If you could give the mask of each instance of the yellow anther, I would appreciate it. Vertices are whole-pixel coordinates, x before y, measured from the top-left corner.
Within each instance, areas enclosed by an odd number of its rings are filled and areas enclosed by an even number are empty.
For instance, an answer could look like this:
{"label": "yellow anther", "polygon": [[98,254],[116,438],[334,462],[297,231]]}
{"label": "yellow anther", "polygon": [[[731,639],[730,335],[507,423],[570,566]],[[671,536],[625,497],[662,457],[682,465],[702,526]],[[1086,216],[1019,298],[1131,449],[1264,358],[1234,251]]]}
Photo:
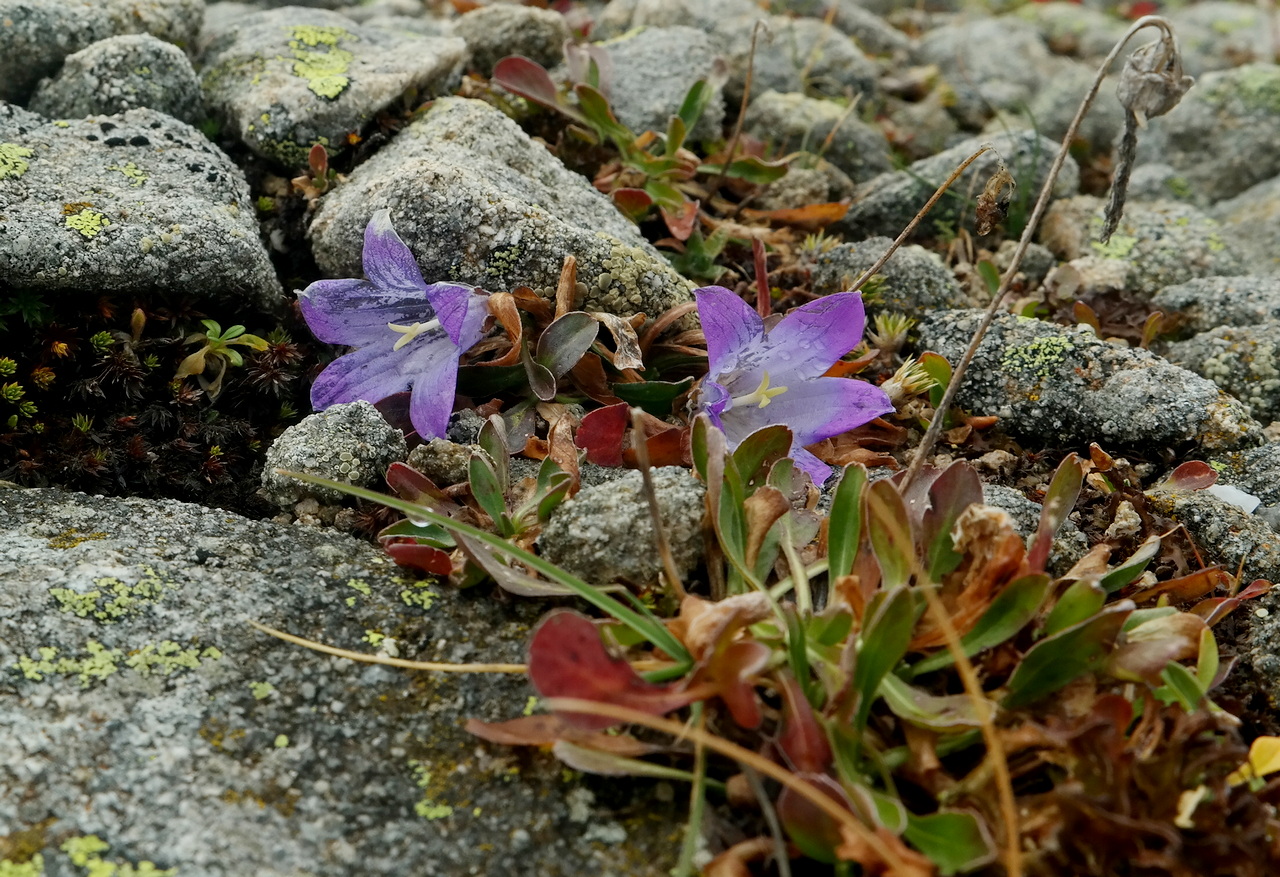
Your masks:
{"label": "yellow anther", "polygon": [[437,318],[426,323],[415,322],[407,326],[388,323],[388,328],[394,332],[399,333],[403,336],[393,345],[393,350],[399,350],[421,334],[440,327],[441,323]]}
{"label": "yellow anther", "polygon": [[770,388],[770,374],[765,370],[760,384],[758,388],[750,394],[732,399],[735,405],[758,405],[759,408],[763,408],[770,404],[773,398],[787,391],[788,387],[782,386]]}

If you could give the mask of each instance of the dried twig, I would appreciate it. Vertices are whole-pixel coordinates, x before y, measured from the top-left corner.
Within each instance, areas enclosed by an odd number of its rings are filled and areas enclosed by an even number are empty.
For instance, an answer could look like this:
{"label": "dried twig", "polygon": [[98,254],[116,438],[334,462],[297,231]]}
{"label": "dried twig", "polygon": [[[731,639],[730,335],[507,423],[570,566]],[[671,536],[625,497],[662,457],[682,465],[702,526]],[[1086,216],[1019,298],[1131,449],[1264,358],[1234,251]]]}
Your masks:
{"label": "dried twig", "polygon": [[668,585],[679,599],[683,600],[687,595],[678,570],[663,521],[657,495],[653,482],[642,419],[643,410],[632,406],[630,413],[635,440],[633,449],[642,478],[658,551],[663,565],[663,569]]}

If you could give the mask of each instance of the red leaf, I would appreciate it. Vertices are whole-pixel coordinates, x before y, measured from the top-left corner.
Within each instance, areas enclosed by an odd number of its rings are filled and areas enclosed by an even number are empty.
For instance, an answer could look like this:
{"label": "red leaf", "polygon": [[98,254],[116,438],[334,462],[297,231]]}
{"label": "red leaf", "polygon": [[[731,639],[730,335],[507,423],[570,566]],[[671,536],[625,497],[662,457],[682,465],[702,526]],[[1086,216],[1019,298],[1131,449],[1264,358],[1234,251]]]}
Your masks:
{"label": "red leaf", "polygon": [[385,550],[398,565],[415,569],[437,575],[446,576],[452,572],[452,560],[448,553],[432,546],[407,542],[394,542],[385,545]]}
{"label": "red leaf", "polygon": [[393,462],[385,475],[388,486],[405,502],[420,503],[424,497],[439,501],[448,501],[448,497],[423,473],[403,462]]}
{"label": "red leaf", "polygon": [[583,418],[575,438],[575,446],[587,450],[587,460],[598,465],[609,466],[623,466],[622,440],[629,422],[629,406],[624,402],[590,412]]}
{"label": "red leaf", "polygon": [[502,59],[494,66],[491,81],[520,96],[552,109],[561,110],[558,92],[555,84],[546,70],[540,65],[528,58],[520,55],[512,55]]}
{"label": "red leaf", "polygon": [[464,727],[467,732],[490,742],[506,745],[550,746],[559,741],[566,741],[607,753],[628,757],[637,757],[659,751],[665,747],[641,742],[628,734],[607,734],[584,730],[569,724],[560,716],[552,714],[526,716],[502,722],[486,722],[475,719],[468,720]]}
{"label": "red leaf", "polygon": [[686,241],[691,235],[698,215],[699,201],[685,201],[678,213],[672,212],[664,207],[660,207],[660,212],[673,237],[681,241]]}
{"label": "red leaf", "polygon": [[637,188],[621,187],[610,192],[610,198],[618,209],[634,222],[640,223],[654,203],[652,197],[642,189]]}
{"label": "red leaf", "polygon": [[794,677],[789,672],[782,672],[780,676],[784,701],[782,728],[778,737],[778,747],[789,760],[794,771],[809,773],[823,773],[831,766],[833,755],[829,741],[810,704]]}
{"label": "red leaf", "polygon": [[1218,480],[1218,472],[1206,463],[1201,461],[1191,460],[1180,465],[1166,478],[1163,486],[1179,490],[1200,490],[1211,486]]}
{"label": "red leaf", "polygon": [[[528,675],[535,689],[544,697],[568,697],[585,699],[623,706],[660,716],[701,698],[703,691],[679,691],[679,683],[656,685],[643,680],[624,659],[614,657],[608,653],[593,622],[585,616],[570,610],[556,610],[549,614],[535,629],[530,645]],[[598,730],[617,724],[617,720],[581,713],[561,713],[566,720],[582,728]]]}

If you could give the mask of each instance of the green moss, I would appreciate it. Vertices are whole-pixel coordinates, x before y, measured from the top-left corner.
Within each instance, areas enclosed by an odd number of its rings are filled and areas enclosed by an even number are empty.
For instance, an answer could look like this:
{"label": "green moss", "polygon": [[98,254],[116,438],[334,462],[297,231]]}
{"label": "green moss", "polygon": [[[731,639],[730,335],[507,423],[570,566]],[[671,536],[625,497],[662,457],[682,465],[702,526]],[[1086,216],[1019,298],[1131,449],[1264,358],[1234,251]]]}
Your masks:
{"label": "green moss", "polygon": [[66,227],[77,232],[87,239],[94,237],[112,223],[103,214],[86,206],[82,208],[77,212],[67,216],[63,223]]}
{"label": "green moss", "polygon": [[1010,347],[1005,353],[1001,362],[1002,369],[1008,371],[1029,372],[1040,378],[1048,378],[1055,368],[1063,362],[1067,353],[1073,346],[1070,338],[1060,335],[1047,335],[1025,345]]}
{"label": "green moss", "polygon": [[1107,243],[1092,241],[1092,247],[1097,255],[1103,258],[1122,259],[1128,257],[1138,242],[1137,237],[1115,233]]}
{"label": "green moss", "polygon": [[303,25],[287,28],[290,37],[289,46],[293,57],[292,72],[307,81],[308,89],[317,95],[329,99],[335,99],[350,85],[350,79],[346,74],[354,57],[352,53],[339,47],[341,39],[358,40],[356,36],[339,27],[323,27]]}
{"label": "green moss", "polygon": [[0,180],[21,177],[29,167],[29,163],[23,159],[30,158],[34,154],[31,149],[12,143],[0,143]]}
{"label": "green moss", "polygon": [[27,862],[19,863],[6,859],[0,861],[0,877],[42,877],[44,873],[44,862],[42,854],[36,853]]}

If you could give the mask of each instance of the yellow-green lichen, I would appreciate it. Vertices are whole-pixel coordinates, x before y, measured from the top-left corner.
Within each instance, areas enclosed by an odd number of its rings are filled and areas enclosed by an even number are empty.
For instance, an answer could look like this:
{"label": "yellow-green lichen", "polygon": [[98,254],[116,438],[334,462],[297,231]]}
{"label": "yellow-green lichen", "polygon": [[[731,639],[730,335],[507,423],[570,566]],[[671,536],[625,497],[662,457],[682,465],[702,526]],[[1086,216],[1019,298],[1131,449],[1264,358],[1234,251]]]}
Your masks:
{"label": "yellow-green lichen", "polygon": [[1138,242],[1137,237],[1127,235],[1117,234],[1112,236],[1108,242],[1092,241],[1092,247],[1097,255],[1103,258],[1122,259],[1128,257]]}
{"label": "yellow-green lichen", "polygon": [[289,739],[287,735],[283,734],[278,734],[274,741],[274,747],[278,749],[287,748],[289,744]]}
{"label": "yellow-green lichen", "polygon": [[275,690],[272,683],[265,681],[250,682],[249,687],[253,695],[256,700],[263,700],[270,696]]}
{"label": "yellow-green lichen", "polygon": [[293,57],[291,72],[307,81],[307,88],[317,95],[329,99],[335,99],[351,84],[347,73],[354,56],[351,52],[339,47],[341,40],[358,40],[356,36],[341,28],[302,25],[286,29],[290,36],[289,46]]}
{"label": "yellow-green lichen", "polygon": [[64,221],[65,227],[75,231],[87,239],[94,237],[106,227],[110,225],[110,221],[102,213],[85,206],[77,212],[67,216]]}
{"label": "yellow-green lichen", "polygon": [[1206,240],[1206,245],[1211,252],[1220,252],[1226,249],[1226,244],[1216,232],[1210,234]]}
{"label": "yellow-green lichen", "polygon": [[135,187],[141,186],[149,177],[146,173],[139,168],[134,162],[128,162],[121,166],[109,166],[106,170],[113,170],[119,172],[131,181],[131,185]]}
{"label": "yellow-green lichen", "polygon": [[1067,353],[1072,347],[1072,342],[1068,337],[1061,335],[1047,335],[1025,345],[1013,346],[1006,351],[1001,361],[1002,370],[1013,372],[1029,372],[1040,378],[1048,378],[1055,368],[1063,362]]}
{"label": "yellow-green lichen", "polygon": [[104,577],[93,580],[96,589],[82,593],[67,588],[51,587],[48,593],[58,602],[60,611],[83,618],[91,617],[103,623],[112,623],[158,601],[173,584],[165,581],[150,567],[142,567],[142,578],[133,584],[128,584],[118,578]]}
{"label": "yellow-green lichen", "polygon": [[0,180],[21,177],[29,167],[29,163],[25,160],[33,155],[33,151],[29,148],[12,143],[0,143]]}
{"label": "yellow-green lichen", "polygon": [[376,648],[386,639],[386,635],[376,630],[366,630],[365,635],[362,639],[363,642],[366,642]]}
{"label": "yellow-green lichen", "polygon": [[1233,98],[1239,101],[1246,111],[1257,111],[1269,113],[1280,113],[1280,72],[1270,65],[1253,64],[1240,67],[1227,74],[1204,93],[1202,100],[1213,105],[1222,105]]}
{"label": "yellow-green lichen", "polygon": [[1192,194],[1192,189],[1189,181],[1185,177],[1179,176],[1169,177],[1165,184],[1171,194],[1178,198],[1183,199],[1190,198]]}
{"label": "yellow-green lichen", "polygon": [[64,852],[75,866],[86,869],[84,877],[177,877],[178,868],[160,869],[151,862],[145,860],[135,864],[105,861],[100,854],[110,849],[110,845],[93,834],[81,837],[72,838],[63,843],[60,849]]}
{"label": "yellow-green lichen", "polygon": [[86,541],[98,541],[108,538],[104,532],[84,533],[76,528],[69,528],[48,539],[46,544],[50,549],[64,550],[72,548]]}
{"label": "yellow-green lichen", "polygon": [[435,820],[451,816],[453,812],[453,806],[434,802],[427,790],[431,783],[432,773],[422,762],[410,758],[409,763],[415,774],[415,784],[425,791],[422,799],[416,802],[414,806],[415,813],[422,818],[429,820]]}
{"label": "yellow-green lichen", "polygon": [[107,649],[99,642],[91,640],[86,643],[86,654],[81,658],[58,657],[59,650],[54,647],[42,647],[37,649],[40,659],[34,660],[27,656],[20,656],[15,666],[27,680],[40,682],[50,675],[77,676],[83,688],[89,688],[94,682],[103,680],[117,672],[122,653],[117,649]]}
{"label": "yellow-green lichen", "polygon": [[347,586],[358,591],[365,596],[371,596],[371,589],[367,582],[362,580],[353,578],[347,582]]}
{"label": "yellow-green lichen", "polygon": [[220,651],[212,647],[201,650],[195,647],[184,649],[177,643],[170,640],[164,640],[157,644],[149,644],[131,653],[124,663],[142,676],[157,675],[167,676],[181,669],[197,669],[200,665],[201,659],[217,659],[223,655]]}
{"label": "yellow-green lichen", "polygon": [[426,610],[431,609],[435,600],[439,595],[424,583],[415,583],[413,587],[402,589],[399,595],[403,603],[407,606],[416,606]]}
{"label": "yellow-green lichen", "polygon": [[525,706],[522,712],[523,716],[528,716],[532,715],[538,702],[538,697],[530,695],[528,698]]}
{"label": "yellow-green lichen", "polygon": [[0,877],[42,877],[44,873],[44,862],[43,857],[40,853],[36,853],[26,862],[19,863],[8,859],[0,860]]}

